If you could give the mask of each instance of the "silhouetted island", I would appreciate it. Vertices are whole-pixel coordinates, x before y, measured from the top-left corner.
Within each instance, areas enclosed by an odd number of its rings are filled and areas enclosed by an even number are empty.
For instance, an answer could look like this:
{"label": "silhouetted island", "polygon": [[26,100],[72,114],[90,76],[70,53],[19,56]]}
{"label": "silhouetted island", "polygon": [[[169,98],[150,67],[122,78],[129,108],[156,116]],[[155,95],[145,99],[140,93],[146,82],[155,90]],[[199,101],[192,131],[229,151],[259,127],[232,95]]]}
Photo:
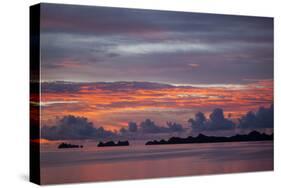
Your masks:
{"label": "silhouetted island", "polygon": [[99,142],[97,146],[99,147],[103,147],[118,146],[129,146],[129,142],[127,141],[119,141],[116,143],[113,142],[113,141],[109,141],[107,142],[103,143],[105,142]]}
{"label": "silhouetted island", "polygon": [[77,145],[65,143],[64,142],[62,143],[58,146],[58,149],[72,148],[83,148],[83,145]]}
{"label": "silhouetted island", "polygon": [[146,145],[155,145],[174,144],[182,144],[201,143],[209,143],[228,142],[234,142],[253,141],[260,141],[273,140],[273,134],[269,135],[268,135],[264,133],[260,133],[257,131],[253,131],[246,135],[242,135],[238,134],[234,136],[228,137],[208,136],[201,134],[200,134],[196,137],[188,136],[190,137],[184,138],[176,137],[172,137],[168,140],[163,140],[163,139],[159,141],[155,140],[146,142],[145,146]]}

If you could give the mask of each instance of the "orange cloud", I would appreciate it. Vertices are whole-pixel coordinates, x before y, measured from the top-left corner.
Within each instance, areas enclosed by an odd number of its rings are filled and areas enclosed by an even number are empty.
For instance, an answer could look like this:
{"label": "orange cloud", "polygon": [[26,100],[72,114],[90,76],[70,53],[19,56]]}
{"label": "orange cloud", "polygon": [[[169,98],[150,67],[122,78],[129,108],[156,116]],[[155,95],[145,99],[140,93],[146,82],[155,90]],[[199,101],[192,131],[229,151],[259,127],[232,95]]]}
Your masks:
{"label": "orange cloud", "polygon": [[211,87],[177,87],[154,89],[141,89],[135,88],[123,90],[118,89],[113,91],[99,88],[95,88],[83,85],[78,92],[59,92],[55,93],[49,92],[45,92],[41,95],[43,103],[53,104],[42,108],[41,117],[44,123],[57,116],[62,116],[70,114],[78,116],[84,116],[88,118],[97,125],[113,130],[125,126],[128,121],[141,121],[146,118],[151,118],[161,125],[167,121],[174,120],[180,123],[186,124],[188,118],[198,111],[202,111],[207,114],[213,109],[218,107],[223,108],[226,114],[231,113],[231,118],[237,118],[248,111],[257,109],[261,106],[267,107],[273,103],[273,80],[264,80],[253,83],[244,85],[240,88],[222,87],[223,86]]}

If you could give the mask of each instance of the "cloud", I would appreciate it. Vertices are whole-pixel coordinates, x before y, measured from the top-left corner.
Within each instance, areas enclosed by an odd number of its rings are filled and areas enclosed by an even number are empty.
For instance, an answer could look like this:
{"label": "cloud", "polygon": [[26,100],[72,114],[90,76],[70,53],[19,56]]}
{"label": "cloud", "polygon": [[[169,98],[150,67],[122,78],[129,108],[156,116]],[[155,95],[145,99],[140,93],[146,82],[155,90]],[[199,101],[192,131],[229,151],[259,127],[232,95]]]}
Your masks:
{"label": "cloud", "polygon": [[219,49],[217,48],[220,48],[220,50],[224,49],[226,47],[222,48],[221,46],[216,46],[216,47],[212,44],[191,43],[191,42],[170,41],[165,41],[167,42],[152,43],[148,42],[139,44],[132,44],[120,45],[108,50],[112,53],[122,54],[124,55],[139,54],[150,54],[165,53],[186,52],[205,52],[203,53],[212,52],[217,52]]}
{"label": "cloud", "polygon": [[140,123],[140,128],[143,133],[153,133],[162,132],[161,127],[157,126],[152,120],[148,119],[146,119],[146,120]]}
{"label": "cloud", "polygon": [[137,132],[138,131],[138,127],[136,123],[134,122],[129,122],[128,127],[128,131],[131,132]]}
{"label": "cloud", "polygon": [[[107,35],[119,33],[136,34],[145,32],[149,33],[153,33],[159,31],[159,27],[153,22],[157,21],[153,19],[148,15],[150,11],[144,11],[132,9],[108,8],[104,7],[68,5],[62,5],[42,4],[42,30],[45,32],[69,32],[82,34]],[[138,15],[142,14],[142,16]]]}
{"label": "cloud", "polygon": [[[150,119],[146,119],[138,124],[135,122],[128,122],[127,127],[123,127],[118,131],[113,132],[105,129],[102,127],[96,128],[94,124],[84,117],[75,116],[71,115],[67,115],[58,120],[52,125],[46,125],[41,128],[41,136],[43,139],[54,140],[60,140],[91,139],[97,140],[110,139],[114,139],[125,136],[127,138],[138,138],[142,139],[148,136],[155,136],[154,134],[186,133],[187,129],[183,128],[181,124],[173,122],[166,122],[166,126],[160,126]],[[260,107],[257,112],[249,112],[240,118],[238,123],[235,124],[232,120],[225,118],[223,110],[219,108],[214,109],[207,119],[205,114],[201,112],[196,113],[194,118],[189,119],[192,131],[196,133],[206,131],[211,131],[218,133],[221,131],[233,130],[252,129],[250,130],[265,128],[273,128],[273,104],[268,108]]]}
{"label": "cloud", "polygon": [[[103,90],[104,91],[125,91],[127,92],[131,90],[153,90],[166,89],[170,89],[175,88],[175,86],[168,84],[159,83],[147,82],[140,82],[134,81],[130,82],[125,81],[111,82],[72,82],[57,81],[53,82],[43,82],[41,85],[42,92],[47,93],[78,93],[82,91],[83,90],[87,90],[88,92],[95,91]],[[189,86],[184,86],[181,88],[192,88]]]}
{"label": "cloud", "polygon": [[126,128],[122,128],[120,129],[120,133],[124,134],[131,133],[151,134],[166,133],[181,132],[185,131],[182,125],[177,123],[167,122],[167,126],[159,126],[155,124],[155,122],[149,119],[147,119],[143,121],[138,125],[134,122],[129,122],[128,127]]}
{"label": "cloud", "polygon": [[195,118],[196,119],[189,119],[188,121],[191,125],[193,131],[211,131],[226,130],[230,130],[235,128],[235,123],[229,119],[224,118],[224,114],[223,109],[217,108],[216,109],[215,108],[211,114],[210,115],[208,120],[202,112],[200,112],[196,113]]}
{"label": "cloud", "polygon": [[80,117],[69,115],[65,116],[57,121],[55,125],[49,126],[43,126],[41,130],[41,134],[42,138],[48,139],[51,140],[56,140],[77,139],[99,139],[110,138],[116,136],[113,132],[105,130],[103,127],[98,128],[94,127],[93,123],[88,121],[88,119],[84,117]]}
{"label": "cloud", "polygon": [[56,116],[62,117],[69,114],[77,116],[83,116],[88,118],[97,125],[102,126],[106,129],[119,129],[124,126],[124,122],[129,122],[133,120],[139,123],[148,118],[152,119],[158,125],[165,126],[167,121],[177,122],[185,126],[187,117],[192,117],[197,111],[205,112],[209,112],[207,118],[209,118],[209,114],[214,108],[214,106],[222,108],[226,112],[232,112],[232,118],[237,118],[249,111],[257,109],[261,106],[267,106],[272,103],[272,80],[268,80],[264,84],[258,83],[245,84],[238,87],[227,85],[215,85],[207,86],[195,85],[191,86],[187,85],[164,84],[160,83],[144,82],[98,82],[94,83],[58,82],[45,82],[41,83],[42,101],[44,105],[42,121],[45,122]]}
{"label": "cloud", "polygon": [[260,107],[256,113],[255,113],[251,111],[249,112],[245,115],[240,118],[239,121],[238,127],[243,129],[247,129],[266,128],[273,128],[274,120],[274,116],[273,105],[272,105],[268,108]]}
{"label": "cloud", "polygon": [[235,123],[229,119],[225,118],[224,115],[223,110],[219,108],[212,110],[214,111],[210,114],[209,119],[206,118],[204,113],[200,112],[196,113],[194,119],[192,118],[188,120],[191,126],[192,130],[197,132],[204,131],[215,131],[222,130],[243,129],[252,129],[269,128],[273,128],[274,121],[273,120],[274,111],[273,110],[273,105],[272,105],[268,108],[261,107],[255,112],[249,111],[244,115],[240,118],[238,123]]}
{"label": "cloud", "polygon": [[88,121],[88,119],[84,117],[75,116],[71,115],[67,115],[59,119],[52,125],[47,126],[47,125],[43,126],[41,130],[41,136],[43,139],[54,140],[65,140],[88,139],[100,140],[107,139],[113,139],[118,137],[122,135],[128,135],[129,132],[132,135],[137,134],[141,134],[141,135],[153,133],[154,134],[160,133],[164,133],[183,132],[184,130],[181,124],[174,123],[168,122],[166,127],[159,126],[155,124],[152,120],[148,119],[142,122],[141,122],[139,126],[134,122],[129,122],[128,127],[119,129],[119,132],[114,132],[106,130],[102,127],[96,128],[92,122]]}
{"label": "cloud", "polygon": [[196,68],[200,66],[200,65],[195,63],[191,63],[187,65],[191,66],[189,67]]}
{"label": "cloud", "polygon": [[167,122],[168,130],[171,132],[180,132],[184,131],[184,130],[182,125],[177,123]]}
{"label": "cloud", "polygon": [[206,128],[205,125],[207,120],[204,114],[205,113],[199,112],[195,114],[195,119],[192,119],[192,118],[187,121],[190,123],[193,130],[204,130]]}
{"label": "cloud", "polygon": [[72,82],[68,82],[58,81],[56,82],[45,82],[41,83],[41,89],[42,93],[75,93],[79,92],[81,88],[84,84]]}
{"label": "cloud", "polygon": [[80,102],[78,101],[46,101],[48,102],[41,101],[40,104],[40,106],[47,107],[48,106],[60,104],[75,104]]}
{"label": "cloud", "polygon": [[259,79],[272,78],[273,62],[273,18],[238,16],[233,16],[210,14],[198,14],[182,12],[144,10],[83,6],[42,4],[42,17],[41,22],[42,80],[102,81],[134,80],[182,83],[188,81],[192,83],[210,83],[214,84],[227,83],[245,83],[241,80],[246,77]]}
{"label": "cloud", "polygon": [[[221,36],[227,39],[233,39],[233,37],[242,36],[250,37],[250,39],[255,39],[258,37],[262,37],[258,40],[262,40],[266,39],[268,33],[263,31],[267,31],[271,29],[272,22],[272,18],[261,17],[239,16],[233,16],[213,14],[203,14],[183,12],[163,11],[159,11],[135,9],[88,6],[65,5],[42,4],[42,30],[45,32],[67,32],[83,34],[106,35],[111,35],[115,33],[122,34],[141,34],[143,33],[152,35],[156,32],[160,32],[162,31],[180,33],[188,32],[204,38],[205,34],[209,37],[210,33],[215,40]],[[253,34],[252,30],[256,31]]]}

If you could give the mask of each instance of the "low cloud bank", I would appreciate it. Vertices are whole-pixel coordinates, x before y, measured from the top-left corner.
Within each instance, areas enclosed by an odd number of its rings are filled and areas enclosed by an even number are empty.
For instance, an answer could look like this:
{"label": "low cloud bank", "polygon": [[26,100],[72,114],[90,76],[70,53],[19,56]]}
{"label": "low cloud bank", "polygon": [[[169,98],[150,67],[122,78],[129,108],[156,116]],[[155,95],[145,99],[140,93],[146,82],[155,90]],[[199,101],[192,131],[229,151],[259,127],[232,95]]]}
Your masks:
{"label": "low cloud bank", "polygon": [[194,118],[189,119],[188,121],[191,125],[192,131],[217,131],[222,130],[243,129],[252,129],[269,128],[273,128],[273,105],[272,105],[268,108],[260,107],[257,112],[255,112],[249,111],[238,120],[238,123],[234,123],[231,119],[227,118],[225,118],[224,114],[223,109],[218,108],[214,109],[212,113],[210,114],[209,119],[207,119],[204,113],[200,112],[196,113]]}
{"label": "low cloud bank", "polygon": [[[163,133],[181,133],[186,132],[187,129],[180,124],[173,122],[167,122],[165,126],[157,125],[154,121],[147,119],[138,124],[135,122],[129,122],[127,127],[123,127],[118,131],[114,132],[107,130],[102,127],[97,127],[85,117],[74,116],[72,115],[67,115],[58,120],[54,125],[48,126],[43,126],[41,130],[41,137],[45,139],[54,140],[81,139],[113,139],[120,136],[131,135],[145,135]],[[250,129],[273,128],[273,104],[268,108],[261,107],[255,112],[250,111],[240,118],[237,123],[230,119],[225,117],[223,109],[217,108],[212,111],[208,118],[201,112],[196,113],[194,117],[188,120],[192,132],[213,131],[220,131],[240,129]]]}
{"label": "low cloud bank", "polygon": [[128,123],[128,127],[124,128],[121,128],[120,131],[122,134],[131,133],[140,133],[144,134],[149,133],[156,133],[154,134],[161,133],[168,133],[179,132],[183,132],[184,130],[184,129],[182,125],[177,123],[167,122],[167,125],[165,126],[160,126],[156,124],[155,123],[155,122],[149,119],[146,119],[146,120],[142,122],[138,125],[134,122],[130,122]]}
{"label": "low cloud bank", "polygon": [[192,118],[188,120],[191,126],[193,131],[210,131],[225,130],[229,130],[234,128],[235,127],[235,123],[231,120],[224,117],[224,114],[223,109],[217,108],[213,110],[213,111],[210,115],[208,120],[205,116],[204,113],[200,112],[196,113],[194,119]]}
{"label": "low cloud bank", "polygon": [[273,105],[272,105],[268,108],[260,107],[256,113],[255,113],[251,111],[246,114],[239,119],[239,123],[238,127],[241,128],[253,129],[258,128],[273,128],[274,120],[274,114]]}
{"label": "low cloud bank", "polygon": [[87,118],[83,117],[78,117],[70,115],[66,116],[65,116],[58,121],[55,125],[49,126],[43,126],[41,130],[41,134],[42,138],[45,138],[51,140],[57,140],[78,139],[97,139],[114,137],[115,135],[113,132],[105,130],[103,127],[97,128],[94,126],[92,122],[89,122]]}

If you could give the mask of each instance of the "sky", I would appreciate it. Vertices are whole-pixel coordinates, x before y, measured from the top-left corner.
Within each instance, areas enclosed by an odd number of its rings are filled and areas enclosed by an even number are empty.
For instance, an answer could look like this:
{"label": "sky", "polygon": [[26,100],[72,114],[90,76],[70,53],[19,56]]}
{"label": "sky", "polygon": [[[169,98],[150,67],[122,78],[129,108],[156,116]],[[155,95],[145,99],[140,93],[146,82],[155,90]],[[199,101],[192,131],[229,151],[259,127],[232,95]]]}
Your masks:
{"label": "sky", "polygon": [[168,121],[178,122],[183,125],[198,111],[205,113],[207,117],[216,108],[222,108],[226,116],[236,120],[243,115],[250,111],[257,111],[261,106],[268,107],[273,103],[273,18],[179,12],[146,10],[64,5],[43,4],[41,11],[41,78],[43,82],[42,87],[42,104],[43,108],[42,117],[44,125],[54,124],[55,118],[71,115],[86,117],[97,126],[101,126],[109,130],[115,130],[127,126],[128,122],[133,121],[139,123],[148,118],[153,119],[158,125],[164,125]]}
{"label": "sky", "polygon": [[101,7],[43,4],[41,14],[41,50],[42,80],[51,81],[55,80],[84,81],[92,82],[103,81],[149,81],[176,84],[234,84],[245,83],[250,80],[273,79],[273,18],[233,16],[210,14],[198,14],[182,12],[171,12],[133,9],[107,8]]}
{"label": "sky", "polygon": [[42,120],[44,125],[52,125],[55,117],[61,117],[69,115],[80,116],[86,117],[97,126],[102,126],[109,130],[118,130],[123,127],[127,127],[129,122],[135,122],[140,123],[146,119],[150,119],[156,122],[158,125],[165,126],[167,122],[176,122],[186,126],[189,118],[193,117],[196,112],[203,112],[208,117],[215,108],[223,108],[225,117],[231,116],[232,119],[237,119],[244,115],[249,111],[257,111],[260,106],[269,107],[273,101],[273,91],[272,81],[268,80],[257,83],[245,85],[238,88],[215,87],[203,87],[175,86],[164,84],[158,84],[146,82],[118,82],[110,83],[106,82],[100,83],[83,83],[61,82],[46,82],[42,84],[42,104]]}

